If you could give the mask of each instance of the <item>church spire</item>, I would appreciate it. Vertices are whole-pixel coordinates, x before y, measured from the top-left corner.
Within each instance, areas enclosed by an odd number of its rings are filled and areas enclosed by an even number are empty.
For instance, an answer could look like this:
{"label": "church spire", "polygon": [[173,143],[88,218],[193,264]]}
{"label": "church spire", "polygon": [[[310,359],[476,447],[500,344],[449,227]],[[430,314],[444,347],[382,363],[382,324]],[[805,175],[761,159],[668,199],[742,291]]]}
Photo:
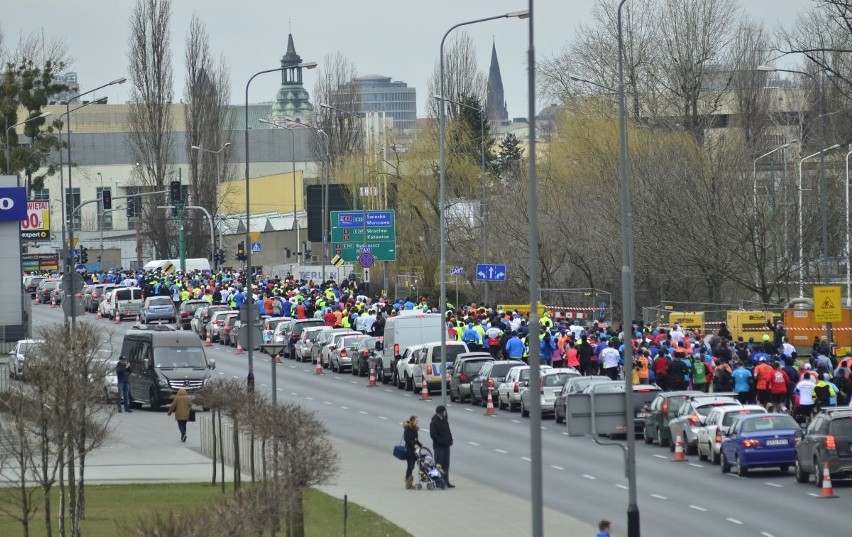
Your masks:
{"label": "church spire", "polygon": [[487,82],[487,101],[486,105],[487,115],[487,120],[495,122],[508,121],[508,113],[504,96],[504,91],[500,69],[496,51],[496,43],[492,42],[491,62]]}
{"label": "church spire", "polygon": [[280,118],[284,117],[303,120],[308,119],[314,109],[309,100],[309,93],[303,88],[302,69],[299,65],[303,60],[296,52],[292,34],[288,35],[286,54],[281,59],[281,85],[277,93],[276,100],[272,107],[271,118]]}

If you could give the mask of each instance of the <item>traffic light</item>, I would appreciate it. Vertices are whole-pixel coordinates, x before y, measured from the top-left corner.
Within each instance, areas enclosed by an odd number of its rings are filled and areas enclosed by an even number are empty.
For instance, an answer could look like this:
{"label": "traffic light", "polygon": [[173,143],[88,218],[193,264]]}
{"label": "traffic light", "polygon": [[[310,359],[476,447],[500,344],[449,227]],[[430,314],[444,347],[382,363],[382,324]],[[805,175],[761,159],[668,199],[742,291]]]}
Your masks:
{"label": "traffic light", "polygon": [[80,263],[84,264],[88,263],[88,249],[85,247],[81,245],[79,249],[80,249]]}
{"label": "traffic light", "polygon": [[182,189],[180,181],[170,181],[170,200],[172,205],[177,205],[182,203]]}
{"label": "traffic light", "polygon": [[102,190],[102,202],[104,210],[112,210],[111,195],[111,190]]}
{"label": "traffic light", "polygon": [[221,265],[225,263],[226,261],[226,254],[224,249],[220,248],[219,248],[214,255],[214,259],[217,264]]}
{"label": "traffic light", "polygon": [[246,259],[245,250],[243,241],[239,241],[237,248],[237,252],[236,256],[237,260],[241,261],[245,261]]}

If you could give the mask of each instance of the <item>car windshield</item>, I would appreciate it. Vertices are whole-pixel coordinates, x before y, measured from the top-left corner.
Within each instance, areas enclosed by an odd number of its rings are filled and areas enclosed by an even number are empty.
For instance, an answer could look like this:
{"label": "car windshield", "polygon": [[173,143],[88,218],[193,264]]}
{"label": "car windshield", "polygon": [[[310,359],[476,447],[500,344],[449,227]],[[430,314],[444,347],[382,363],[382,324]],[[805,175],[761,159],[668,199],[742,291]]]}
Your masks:
{"label": "car windshield", "polygon": [[727,412],[724,416],[722,422],[722,427],[728,427],[734,423],[739,417],[756,413],[766,413],[762,410],[752,409],[742,409],[735,412]]}
{"label": "car windshield", "polygon": [[30,353],[35,351],[39,343],[33,342],[22,342],[19,347],[19,353],[23,355]]}
{"label": "car windshield", "polygon": [[598,383],[590,385],[590,393],[600,394],[609,393],[619,393],[624,391],[624,385],[619,383],[620,384],[610,383]]}
{"label": "car windshield", "polygon": [[832,420],[831,426],[832,434],[839,436],[852,437],[852,416],[848,416],[843,418]]}
{"label": "car windshield", "polygon": [[486,360],[471,360],[465,361],[462,368],[462,372],[470,374],[478,373],[481,368],[484,361]]}
{"label": "car windshield", "polygon": [[364,336],[351,336],[349,337],[345,337],[341,343],[341,346],[349,348],[352,347],[356,347],[360,341]]}
{"label": "car windshield", "polygon": [[149,306],[169,306],[174,304],[171,299],[167,297],[155,297],[150,299]]}
{"label": "car windshield", "polygon": [[798,424],[792,417],[786,416],[768,416],[750,419],[744,421],[742,428],[742,433],[778,430],[796,430],[800,428]]}
{"label": "car windshield", "polygon": [[557,374],[545,375],[542,379],[542,387],[561,387],[570,376],[568,373],[561,373]]}
{"label": "car windshield", "polygon": [[201,369],[206,368],[206,360],[202,348],[180,347],[155,347],[154,352],[154,357],[155,367],[160,368],[192,368]]}
{"label": "car windshield", "polygon": [[306,339],[307,342],[313,342],[317,340],[319,336],[323,333],[323,330],[317,330],[313,331],[309,331],[307,334]]}
{"label": "car windshield", "polygon": [[193,313],[201,307],[201,306],[206,304],[206,302],[185,302],[182,309],[187,312]]}
{"label": "car windshield", "polygon": [[514,367],[518,367],[518,364],[495,364],[492,368],[490,375],[493,377],[505,377],[509,370]]}
{"label": "car windshield", "polygon": [[706,417],[712,410],[721,406],[726,406],[738,404],[733,402],[728,403],[722,402],[716,402],[714,403],[706,404],[698,406],[695,409],[699,415]]}
{"label": "car windshield", "polygon": [[[449,362],[454,362],[459,355],[468,352],[463,346],[459,345],[457,346],[447,346],[446,353],[446,360],[449,364]],[[440,350],[436,349],[437,352],[433,352],[433,359],[440,360]]]}

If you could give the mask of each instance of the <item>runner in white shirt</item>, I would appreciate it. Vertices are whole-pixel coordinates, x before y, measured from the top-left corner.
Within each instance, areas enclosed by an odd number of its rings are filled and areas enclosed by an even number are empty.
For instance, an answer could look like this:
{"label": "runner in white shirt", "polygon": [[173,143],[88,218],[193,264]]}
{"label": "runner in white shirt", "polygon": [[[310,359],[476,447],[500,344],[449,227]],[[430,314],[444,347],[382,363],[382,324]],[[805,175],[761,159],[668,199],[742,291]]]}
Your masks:
{"label": "runner in white shirt", "polygon": [[807,419],[811,416],[814,407],[813,390],[816,384],[813,378],[813,372],[809,371],[804,371],[802,379],[796,385],[796,391],[799,396],[799,402],[796,410],[796,414],[803,419]]}

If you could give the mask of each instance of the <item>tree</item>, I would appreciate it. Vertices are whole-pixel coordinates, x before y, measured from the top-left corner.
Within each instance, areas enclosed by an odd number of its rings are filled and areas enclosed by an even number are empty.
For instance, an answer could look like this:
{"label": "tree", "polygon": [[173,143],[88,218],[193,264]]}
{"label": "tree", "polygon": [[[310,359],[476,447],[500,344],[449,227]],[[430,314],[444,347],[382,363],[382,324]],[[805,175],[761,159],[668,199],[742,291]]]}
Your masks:
{"label": "tree", "polygon": [[[137,0],[130,18],[129,59],[130,79],[132,83],[130,105],[128,116],[129,130],[128,139],[135,161],[139,163],[139,175],[142,186],[161,191],[169,181],[170,167],[173,161],[172,147],[173,123],[171,104],[173,100],[173,75],[170,42],[171,0]],[[142,219],[144,231],[161,257],[172,257],[175,251],[175,225],[167,216],[166,210],[156,208],[167,204],[167,198],[163,195],[152,197],[152,203],[143,204]]]}
{"label": "tree", "polygon": [[[477,99],[480,103],[485,101],[486,85],[487,81],[485,75],[479,70],[476,55],[476,49],[469,34],[464,31],[458,31],[450,36],[446,42],[444,54],[444,98],[448,100],[447,113],[448,122],[461,113],[463,108],[452,105],[451,101],[462,102],[466,99],[473,98]],[[434,66],[432,75],[428,82],[427,94],[432,97],[441,95],[440,74],[440,58]],[[439,104],[436,99],[429,98],[427,102],[427,112],[430,117],[439,117]]]}
{"label": "tree", "polygon": [[[193,204],[206,208],[215,220],[219,208],[218,181],[227,179],[233,155],[233,145],[229,146],[216,155],[191,148],[195,146],[217,152],[229,142],[234,143],[231,134],[234,126],[234,115],[226,113],[230,94],[228,85],[229,71],[222,57],[216,64],[210,49],[208,32],[202,20],[195,13],[190,22],[185,55],[187,85],[184,92],[184,110],[187,128],[186,151],[189,158],[189,194]],[[187,215],[186,235],[190,237],[205,236],[208,224],[204,214],[191,210]],[[206,257],[207,241],[187,241],[187,257]]]}
{"label": "tree", "polygon": [[[363,120],[353,114],[361,113],[360,96],[354,84],[357,74],[355,66],[342,52],[326,55],[318,71],[313,93],[317,105],[315,126],[325,132],[328,137],[328,155],[326,155],[325,138],[316,136],[315,153],[317,161],[324,162],[327,156],[333,169],[337,169],[340,165],[343,157],[360,151],[364,132]],[[346,113],[323,107],[319,104],[327,104]]]}

